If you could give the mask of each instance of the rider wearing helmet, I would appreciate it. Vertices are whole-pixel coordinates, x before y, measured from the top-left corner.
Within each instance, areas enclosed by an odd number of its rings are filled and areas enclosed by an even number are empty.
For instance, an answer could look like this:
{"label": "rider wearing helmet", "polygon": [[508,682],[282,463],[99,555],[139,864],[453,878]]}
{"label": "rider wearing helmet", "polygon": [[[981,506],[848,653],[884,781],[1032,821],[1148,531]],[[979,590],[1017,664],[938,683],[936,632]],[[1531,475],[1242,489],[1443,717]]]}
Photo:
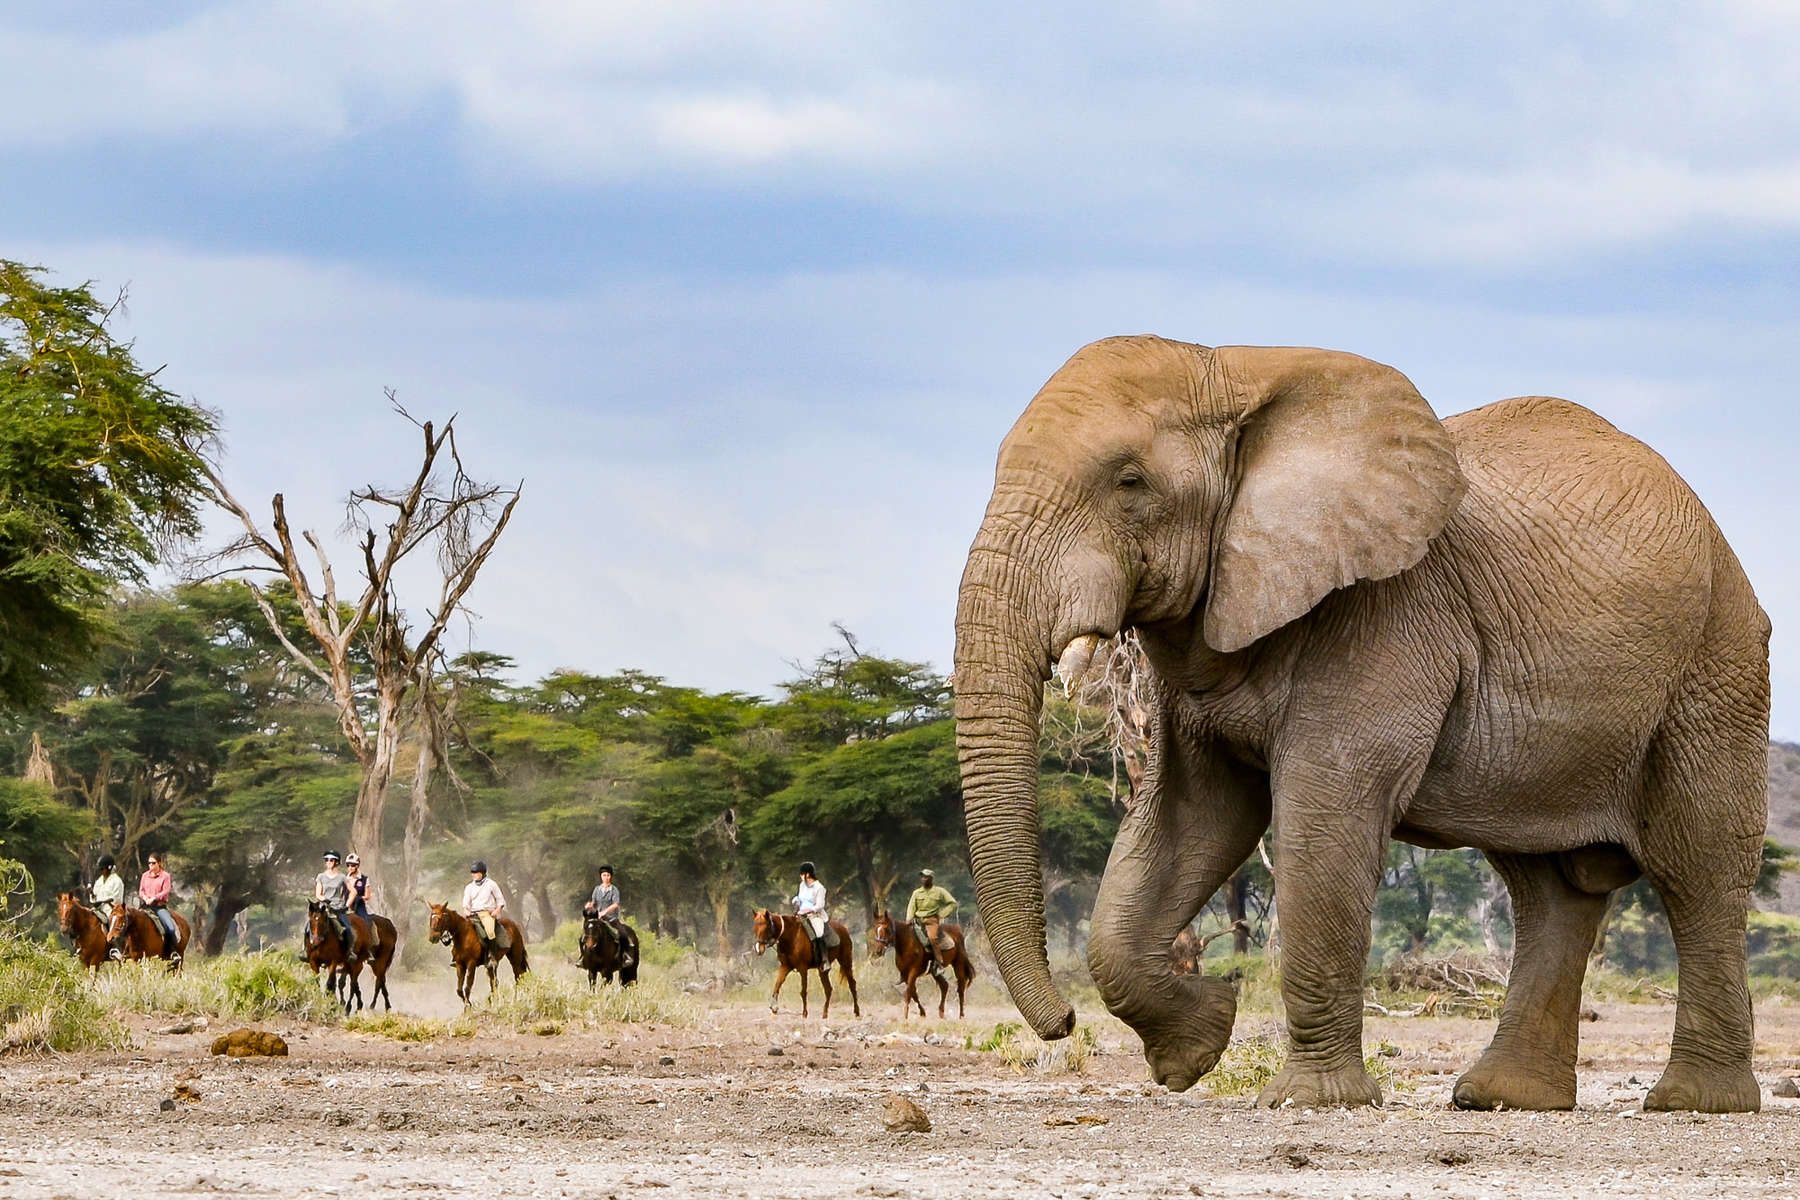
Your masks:
{"label": "rider wearing helmet", "polygon": [[325,869],[315,877],[315,889],[314,900],[325,902],[328,914],[338,927],[345,955],[352,956],[355,950],[355,938],[348,919],[349,886],[347,877],[339,871],[339,855],[332,850],[323,854]]}
{"label": "rider wearing helmet", "polygon": [[350,911],[366,921],[371,918],[367,905],[367,895],[369,884],[369,877],[360,871],[360,857],[353,852],[345,855],[344,864],[346,871],[345,879],[350,891]]}
{"label": "rider wearing helmet", "polygon": [[808,860],[799,865],[800,881],[797,893],[791,900],[797,913],[802,919],[811,939],[815,965],[822,970],[827,962],[824,943],[827,930],[826,889],[816,877],[815,864]]}
{"label": "rider wearing helmet", "polygon": [[599,881],[583,908],[586,914],[607,922],[617,937],[621,967],[628,968],[635,962],[630,946],[622,934],[622,902],[611,864],[603,864],[598,869]]}
{"label": "rider wearing helmet", "polygon": [[124,880],[115,870],[116,864],[112,855],[106,854],[99,859],[97,865],[99,873],[89,888],[90,900],[95,909],[99,912],[103,920],[110,921],[112,910],[124,902]]}
{"label": "rider wearing helmet", "polygon": [[947,934],[941,934],[941,922],[955,912],[958,906],[957,902],[947,890],[935,885],[933,870],[921,869],[918,887],[909,899],[904,920],[911,925],[921,945],[927,949],[929,967],[934,975],[939,974],[945,956],[954,952],[954,944]]}
{"label": "rider wearing helmet", "polygon": [[505,903],[499,884],[487,877],[487,867],[484,861],[476,860],[470,867],[471,881],[465,888],[462,899],[464,915],[469,917],[484,942],[494,943],[499,932],[498,922],[503,914]]}

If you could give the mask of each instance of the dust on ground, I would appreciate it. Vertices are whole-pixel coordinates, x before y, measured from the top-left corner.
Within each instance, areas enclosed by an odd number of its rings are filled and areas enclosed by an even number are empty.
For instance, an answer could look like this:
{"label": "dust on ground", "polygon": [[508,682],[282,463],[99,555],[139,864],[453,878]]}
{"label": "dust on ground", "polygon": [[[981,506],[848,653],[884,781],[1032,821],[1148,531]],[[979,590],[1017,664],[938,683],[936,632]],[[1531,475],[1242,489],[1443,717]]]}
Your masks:
{"label": "dust on ground", "polygon": [[[1399,1089],[1379,1111],[1258,1111],[1248,1099],[1170,1093],[1148,1083],[1137,1041],[1120,1023],[1086,1011],[1101,1046],[1077,1074],[1009,1065],[999,1054],[964,1048],[1018,1015],[988,986],[964,1021],[902,1021],[887,982],[865,986],[862,1018],[835,1003],[831,1020],[715,1002],[692,1027],[630,1026],[552,1036],[493,1034],[416,1045],[279,1020],[262,1024],[290,1041],[287,1059],[212,1059],[207,1046],[220,1027],[183,1035],[151,1035],[154,1019],[138,1024],[139,1049],[119,1054],[0,1059],[0,1197],[209,1196],[746,1197],[1315,1197],[1790,1196],[1800,1184],[1800,1101],[1770,1098],[1766,1089],[1800,1065],[1800,1008],[1774,1003],[1757,1012],[1765,1112],[1731,1117],[1642,1113],[1640,1101],[1659,1071],[1674,1017],[1671,1005],[1599,1005],[1600,1021],[1584,1025],[1580,1107],[1572,1114],[1462,1113],[1447,1107],[1452,1082],[1491,1036],[1492,1023],[1457,1019],[1370,1020],[1366,1044],[1392,1043]],[[455,1012],[446,982],[430,975],[393,988],[403,1008],[429,1016]],[[934,1125],[928,1134],[887,1133],[880,1115],[895,1094],[920,1104]],[[1280,1030],[1269,1017],[1240,1016],[1237,1036]]]}

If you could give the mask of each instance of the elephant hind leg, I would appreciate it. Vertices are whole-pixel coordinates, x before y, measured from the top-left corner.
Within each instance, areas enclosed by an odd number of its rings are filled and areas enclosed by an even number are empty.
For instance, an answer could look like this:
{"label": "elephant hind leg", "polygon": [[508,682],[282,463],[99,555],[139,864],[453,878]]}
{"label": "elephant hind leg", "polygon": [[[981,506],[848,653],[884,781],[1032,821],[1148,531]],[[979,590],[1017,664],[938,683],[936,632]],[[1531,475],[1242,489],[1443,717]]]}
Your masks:
{"label": "elephant hind leg", "polygon": [[[1639,861],[1662,897],[1678,954],[1678,999],[1669,1065],[1644,1102],[1649,1110],[1758,1111],[1762,1096],[1751,1066],[1755,1035],[1746,972],[1745,929],[1749,895],[1759,871],[1766,816],[1766,740],[1759,728],[1750,736],[1720,730],[1717,715],[1708,726],[1694,731],[1674,722],[1659,734],[1647,765],[1648,792],[1640,827]],[[1695,710],[1715,714],[1717,709],[1696,704]]]}
{"label": "elephant hind leg", "polygon": [[1553,856],[1488,853],[1489,860],[1505,882],[1512,901],[1516,930],[1512,966],[1495,1037],[1476,1064],[1458,1080],[1452,1099],[1457,1106],[1468,1109],[1566,1110],[1575,1107],[1580,996],[1588,956],[1611,891],[1578,888]]}

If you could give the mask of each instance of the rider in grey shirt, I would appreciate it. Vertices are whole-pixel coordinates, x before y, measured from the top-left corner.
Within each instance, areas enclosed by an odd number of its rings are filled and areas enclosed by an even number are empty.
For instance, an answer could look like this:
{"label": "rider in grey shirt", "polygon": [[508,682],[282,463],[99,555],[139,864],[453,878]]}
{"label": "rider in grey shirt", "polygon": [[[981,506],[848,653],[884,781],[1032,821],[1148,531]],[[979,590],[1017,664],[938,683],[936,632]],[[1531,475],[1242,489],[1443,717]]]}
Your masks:
{"label": "rider in grey shirt", "polygon": [[[619,888],[615,885],[611,865],[602,865],[599,869],[600,883],[595,887],[585,908],[589,915],[596,916],[607,922],[617,931],[622,928],[622,910]],[[629,966],[633,960],[630,945],[621,938],[620,950],[623,964]]]}

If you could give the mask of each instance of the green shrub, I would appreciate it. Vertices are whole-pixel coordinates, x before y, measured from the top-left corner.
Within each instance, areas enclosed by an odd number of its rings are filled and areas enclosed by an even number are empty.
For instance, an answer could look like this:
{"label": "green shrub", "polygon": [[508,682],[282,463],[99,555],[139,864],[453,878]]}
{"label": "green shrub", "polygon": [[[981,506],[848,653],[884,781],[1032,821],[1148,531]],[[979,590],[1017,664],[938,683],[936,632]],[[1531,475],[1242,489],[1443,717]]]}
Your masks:
{"label": "green shrub", "polygon": [[348,1031],[384,1037],[403,1042],[426,1043],[451,1038],[468,1038],[474,1035],[476,1027],[474,1021],[464,1016],[451,1021],[439,1019],[411,1017],[391,1012],[385,1012],[379,1016],[361,1013],[346,1020],[343,1027]]}
{"label": "green shrub", "polygon": [[[1258,1093],[1273,1080],[1285,1064],[1287,1049],[1285,1039],[1274,1035],[1260,1034],[1234,1040],[1226,1049],[1213,1071],[1204,1076],[1202,1081],[1215,1096],[1236,1096]],[[1395,1063],[1399,1053],[1392,1043],[1383,1041],[1364,1060],[1365,1069],[1383,1092],[1411,1092],[1417,1085],[1412,1079],[1399,1073]]]}
{"label": "green shrub", "polygon": [[148,960],[110,964],[102,969],[92,991],[107,1008],[144,1014],[201,1015],[230,1019],[261,1020],[277,1016],[331,1023],[341,1020],[341,1007],[312,974],[290,951],[266,950],[258,952],[185,961],[180,972],[170,972],[160,961]]}
{"label": "green shrub", "polygon": [[533,971],[511,988],[503,988],[491,1000],[477,1005],[471,1014],[479,1025],[508,1027],[521,1032],[551,1033],[568,1028],[578,1029],[619,1022],[689,1025],[698,1020],[698,1004],[665,981],[651,979],[631,987],[603,986],[590,991],[584,979]]}
{"label": "green shrub", "polygon": [[93,995],[84,977],[87,972],[67,950],[50,939],[40,943],[10,932],[0,931],[0,1053],[121,1049],[131,1045],[127,1031]]}
{"label": "green shrub", "polygon": [[1080,1024],[1068,1038],[1045,1042],[1016,1022],[999,1022],[984,1036],[965,1035],[965,1049],[997,1054],[1007,1067],[1017,1073],[1033,1070],[1048,1073],[1084,1073],[1089,1058],[1100,1052],[1099,1041],[1091,1026]]}
{"label": "green shrub", "polygon": [[1784,980],[1800,980],[1800,917],[1753,910],[1749,912],[1746,939],[1749,972],[1752,976]]}

